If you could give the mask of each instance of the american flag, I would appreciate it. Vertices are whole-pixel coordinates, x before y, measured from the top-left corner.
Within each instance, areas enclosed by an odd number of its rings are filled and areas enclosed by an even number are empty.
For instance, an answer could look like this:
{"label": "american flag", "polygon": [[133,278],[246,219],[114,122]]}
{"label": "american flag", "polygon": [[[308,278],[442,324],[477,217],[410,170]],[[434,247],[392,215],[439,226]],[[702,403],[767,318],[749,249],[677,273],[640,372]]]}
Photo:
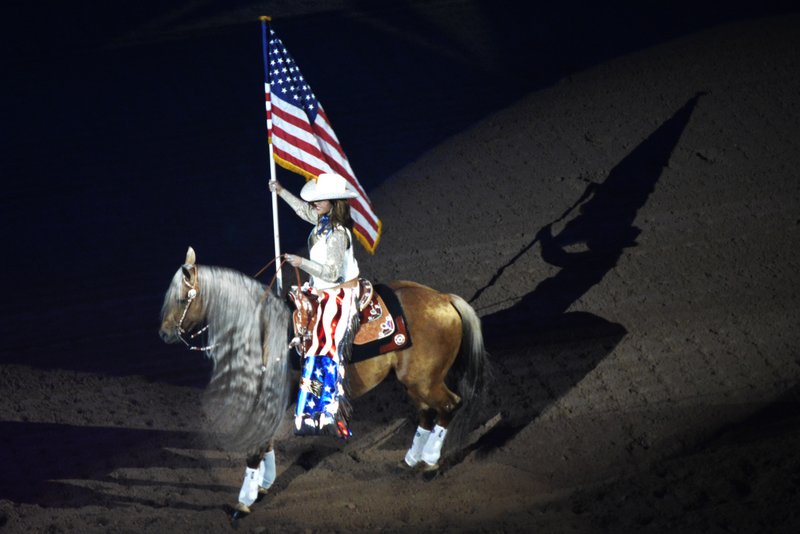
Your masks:
{"label": "american flag", "polygon": [[265,92],[268,124],[272,124],[270,141],[273,146],[273,156],[276,163],[289,170],[303,175],[308,179],[313,179],[325,172],[334,172],[344,177],[359,196],[350,200],[355,236],[370,253],[374,253],[380,239],[381,224],[367,196],[355,175],[324,110],[281,40],[270,27],[268,42],[264,42],[265,58]]}

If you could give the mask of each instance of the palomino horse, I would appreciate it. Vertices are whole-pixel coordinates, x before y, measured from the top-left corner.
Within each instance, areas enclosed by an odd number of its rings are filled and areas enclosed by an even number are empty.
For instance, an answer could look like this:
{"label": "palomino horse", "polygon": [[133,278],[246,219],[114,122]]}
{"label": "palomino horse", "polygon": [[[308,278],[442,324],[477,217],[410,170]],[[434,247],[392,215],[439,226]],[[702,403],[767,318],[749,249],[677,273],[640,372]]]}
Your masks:
{"label": "palomino horse", "polygon": [[[160,336],[167,343],[184,342],[192,349],[203,350],[214,363],[204,402],[212,427],[228,447],[249,451],[248,466],[254,469],[267,450],[271,450],[271,441],[288,406],[290,392],[288,335],[291,311],[285,301],[272,295],[268,288],[255,279],[226,268],[197,265],[194,251],[190,246],[183,265],[177,270],[166,293],[161,314]],[[405,388],[418,411],[418,428],[406,458],[407,465],[436,469],[446,433],[449,437],[448,450],[457,445],[474,424],[488,366],[479,317],[469,304],[457,295],[442,293],[414,282],[398,281],[388,284],[395,292],[404,310],[413,344],[406,348],[347,365],[346,374],[350,398],[356,398],[373,389],[393,371]],[[205,331],[207,346],[196,347],[192,338]],[[445,383],[446,379],[457,386],[456,394]]]}

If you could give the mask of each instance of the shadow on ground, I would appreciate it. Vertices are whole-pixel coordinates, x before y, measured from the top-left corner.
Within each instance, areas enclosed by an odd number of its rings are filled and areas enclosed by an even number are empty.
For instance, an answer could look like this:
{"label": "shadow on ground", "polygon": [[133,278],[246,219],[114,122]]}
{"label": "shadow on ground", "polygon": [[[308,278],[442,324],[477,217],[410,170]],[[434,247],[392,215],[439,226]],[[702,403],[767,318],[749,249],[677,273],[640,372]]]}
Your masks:
{"label": "shadow on ground", "polygon": [[[228,466],[228,461],[193,457],[174,453],[168,449],[193,449],[206,447],[201,435],[195,432],[186,432],[22,422],[1,422],[0,433],[3,451],[3,476],[0,480],[0,499],[7,499],[19,503],[29,503],[49,507],[84,507],[105,502],[109,505],[119,502],[138,502],[154,506],[165,506],[153,500],[109,496],[85,486],[76,486],[67,482],[73,480],[84,482],[105,481],[127,486],[150,486],[169,485],[186,489],[191,487],[176,481],[168,483],[127,479],[112,479],[109,475],[113,470],[126,468],[207,469],[216,466]],[[231,491],[229,487],[202,486],[206,489]]]}
{"label": "shadow on ground", "polygon": [[[501,446],[537,416],[546,405],[560,397],[575,385],[614,349],[627,332],[624,326],[588,312],[568,311],[575,302],[599,283],[616,265],[626,248],[634,247],[641,230],[634,225],[637,213],[653,191],[699,100],[705,93],[698,93],[620,162],[602,183],[590,183],[577,201],[560,218],[540,229],[533,241],[527,244],[507,263],[499,268],[491,280],[469,300],[475,300],[502,277],[504,271],[539,244],[543,261],[560,268],[559,272],[540,283],[514,306],[482,317],[486,340],[495,364],[495,379],[492,389],[492,409],[504,413],[503,422],[483,437],[475,447],[489,449]],[[553,229],[558,226],[563,228],[555,234]]]}

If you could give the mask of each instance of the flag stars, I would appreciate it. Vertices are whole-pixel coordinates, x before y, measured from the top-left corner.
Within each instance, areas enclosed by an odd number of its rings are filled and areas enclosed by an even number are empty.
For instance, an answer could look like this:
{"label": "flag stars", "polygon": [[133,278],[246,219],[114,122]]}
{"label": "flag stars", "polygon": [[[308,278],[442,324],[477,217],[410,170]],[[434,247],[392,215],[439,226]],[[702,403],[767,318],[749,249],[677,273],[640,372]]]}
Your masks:
{"label": "flag stars", "polygon": [[273,33],[270,38],[270,71],[272,83],[284,89],[277,92],[299,105],[302,101],[302,108],[311,113],[315,113],[318,103],[312,91],[294,60],[288,53],[284,45]]}

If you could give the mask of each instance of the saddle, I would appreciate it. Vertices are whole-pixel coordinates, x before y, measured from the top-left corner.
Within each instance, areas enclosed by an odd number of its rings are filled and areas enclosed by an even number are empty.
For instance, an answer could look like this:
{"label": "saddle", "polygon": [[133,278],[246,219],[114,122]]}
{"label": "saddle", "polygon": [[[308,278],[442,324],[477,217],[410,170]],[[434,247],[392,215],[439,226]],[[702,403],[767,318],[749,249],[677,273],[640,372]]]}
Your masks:
{"label": "saddle", "polygon": [[[375,286],[368,280],[359,278],[357,281],[359,288],[358,308],[359,312],[359,327],[354,337],[350,363],[354,363],[384,353],[409,347],[411,343],[406,324],[405,316],[399,301],[391,288],[382,284]],[[312,341],[312,330],[317,318],[318,304],[317,295],[299,286],[291,286],[287,297],[294,307],[292,318],[294,336],[289,344],[303,358]]]}

